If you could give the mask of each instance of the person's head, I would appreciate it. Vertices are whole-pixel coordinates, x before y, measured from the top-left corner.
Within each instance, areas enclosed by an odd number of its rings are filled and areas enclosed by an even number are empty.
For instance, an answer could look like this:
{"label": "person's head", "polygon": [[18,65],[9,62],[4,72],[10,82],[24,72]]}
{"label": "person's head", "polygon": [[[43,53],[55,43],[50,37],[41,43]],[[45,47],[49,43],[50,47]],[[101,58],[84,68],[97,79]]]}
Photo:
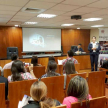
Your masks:
{"label": "person's head", "polygon": [[18,58],[17,54],[12,54],[11,56],[11,60],[14,61],[18,59]]}
{"label": "person's head", "polygon": [[38,64],[38,57],[36,56],[32,56],[31,63],[32,64],[34,65],[32,66],[37,66]]}
{"label": "person's head", "polygon": [[42,108],[49,108],[55,106],[55,104],[53,100],[48,98],[46,98],[47,94],[47,87],[44,82],[40,81],[37,81],[33,83],[30,89],[30,93],[31,97],[35,100],[34,101],[40,102],[39,103],[41,107]]}
{"label": "person's head", "polygon": [[81,101],[85,99],[87,99],[89,90],[88,89],[88,85],[86,79],[85,79],[80,76],[76,76],[74,77],[70,80],[68,87],[67,94],[69,96],[77,97],[76,98],[80,101]]}
{"label": "person's head", "polygon": [[102,67],[103,68],[108,69],[108,60],[103,60]]}
{"label": "person's head", "polygon": [[78,44],[78,48],[81,48],[81,44]]}
{"label": "person's head", "polygon": [[97,42],[96,41],[96,37],[94,35],[92,38],[93,43]]}
{"label": "person's head", "polygon": [[74,63],[72,60],[67,60],[66,64],[65,65],[65,70],[66,74],[75,74],[76,73]]}
{"label": "person's head", "polygon": [[49,62],[51,60],[55,61],[55,60],[54,56],[50,56],[49,58]]}
{"label": "person's head", "polygon": [[69,50],[68,53],[68,57],[73,57],[74,55],[74,54],[73,50]]}
{"label": "person's head", "polygon": [[59,75],[55,72],[57,68],[57,64],[54,60],[50,60],[48,63],[47,70],[47,76],[49,77],[53,76],[57,76]]}
{"label": "person's head", "polygon": [[13,62],[11,67],[12,77],[12,81],[18,81],[22,80],[21,73],[24,73],[25,71],[24,66],[22,61],[18,60],[17,60]]}

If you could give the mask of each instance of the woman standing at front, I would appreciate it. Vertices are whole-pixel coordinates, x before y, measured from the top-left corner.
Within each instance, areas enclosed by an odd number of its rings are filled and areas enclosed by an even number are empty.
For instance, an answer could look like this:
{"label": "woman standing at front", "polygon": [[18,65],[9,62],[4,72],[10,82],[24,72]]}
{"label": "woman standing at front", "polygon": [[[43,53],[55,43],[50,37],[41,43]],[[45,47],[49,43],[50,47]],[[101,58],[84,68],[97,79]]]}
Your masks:
{"label": "woman standing at front", "polygon": [[98,65],[98,60],[99,52],[101,49],[99,43],[96,42],[96,37],[94,35],[92,38],[92,42],[89,44],[88,49],[90,51],[90,55],[91,65],[91,71],[94,71],[94,63],[95,65],[95,71],[97,71]]}

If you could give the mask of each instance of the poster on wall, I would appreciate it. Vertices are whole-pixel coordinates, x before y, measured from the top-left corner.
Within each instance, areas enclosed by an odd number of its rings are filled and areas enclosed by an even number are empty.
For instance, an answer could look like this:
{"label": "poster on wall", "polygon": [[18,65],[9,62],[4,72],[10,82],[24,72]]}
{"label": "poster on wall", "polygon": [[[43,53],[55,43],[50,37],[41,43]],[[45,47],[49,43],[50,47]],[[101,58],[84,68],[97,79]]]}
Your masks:
{"label": "poster on wall", "polygon": [[108,28],[100,28],[99,31],[99,41],[101,48],[101,53],[104,54],[108,54]]}

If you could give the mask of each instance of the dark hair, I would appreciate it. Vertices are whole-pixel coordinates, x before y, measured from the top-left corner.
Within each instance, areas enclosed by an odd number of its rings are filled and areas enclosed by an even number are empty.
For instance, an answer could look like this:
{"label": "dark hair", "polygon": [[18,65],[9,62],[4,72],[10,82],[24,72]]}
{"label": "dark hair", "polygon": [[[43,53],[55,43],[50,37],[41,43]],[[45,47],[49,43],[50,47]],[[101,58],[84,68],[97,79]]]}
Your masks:
{"label": "dark hair", "polygon": [[102,68],[108,69],[108,60],[103,60]]}
{"label": "dark hair", "polygon": [[12,53],[11,58],[12,61],[17,60],[18,57],[17,54],[13,54]]}
{"label": "dark hair", "polygon": [[49,58],[49,62],[50,60],[54,60],[55,62],[55,60],[54,56],[50,56]]}
{"label": "dark hair", "polygon": [[67,62],[65,64],[65,70],[66,74],[76,74],[74,63],[72,60],[67,60]]}
{"label": "dark hair", "polygon": [[95,38],[96,40],[96,36],[93,36],[92,39]]}
{"label": "dark hair", "polygon": [[68,56],[71,57],[75,56],[74,55],[74,54],[73,50],[69,50],[68,52]]}
{"label": "dark hair", "polygon": [[25,71],[24,66],[22,61],[18,60],[17,60],[13,62],[12,65],[11,69],[12,73],[12,79],[10,80],[14,81],[18,81],[23,80],[21,76],[21,73],[25,73]]}
{"label": "dark hair", "polygon": [[83,44],[77,44],[81,46]]}
{"label": "dark hair", "polygon": [[57,68],[57,64],[54,60],[50,60],[48,63],[47,70],[47,76],[49,77],[53,76],[57,76],[59,75],[55,72]]}
{"label": "dark hair", "polygon": [[80,76],[77,76],[73,77],[70,81],[68,86],[67,95],[70,96],[76,97],[79,101],[81,101],[85,99],[87,99],[88,95],[88,85],[86,79],[85,79]]}
{"label": "dark hair", "polygon": [[34,65],[32,66],[38,66],[38,57],[36,56],[32,56],[31,63],[32,64]]}

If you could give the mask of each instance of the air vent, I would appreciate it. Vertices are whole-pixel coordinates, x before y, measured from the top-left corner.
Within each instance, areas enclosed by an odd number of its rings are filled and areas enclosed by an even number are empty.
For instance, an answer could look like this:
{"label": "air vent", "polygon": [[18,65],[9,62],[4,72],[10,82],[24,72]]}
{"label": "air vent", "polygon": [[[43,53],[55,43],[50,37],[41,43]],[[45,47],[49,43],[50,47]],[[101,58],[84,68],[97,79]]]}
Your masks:
{"label": "air vent", "polygon": [[26,8],[24,7],[21,11],[25,12],[34,13],[41,13],[45,11],[45,9],[32,8]]}

